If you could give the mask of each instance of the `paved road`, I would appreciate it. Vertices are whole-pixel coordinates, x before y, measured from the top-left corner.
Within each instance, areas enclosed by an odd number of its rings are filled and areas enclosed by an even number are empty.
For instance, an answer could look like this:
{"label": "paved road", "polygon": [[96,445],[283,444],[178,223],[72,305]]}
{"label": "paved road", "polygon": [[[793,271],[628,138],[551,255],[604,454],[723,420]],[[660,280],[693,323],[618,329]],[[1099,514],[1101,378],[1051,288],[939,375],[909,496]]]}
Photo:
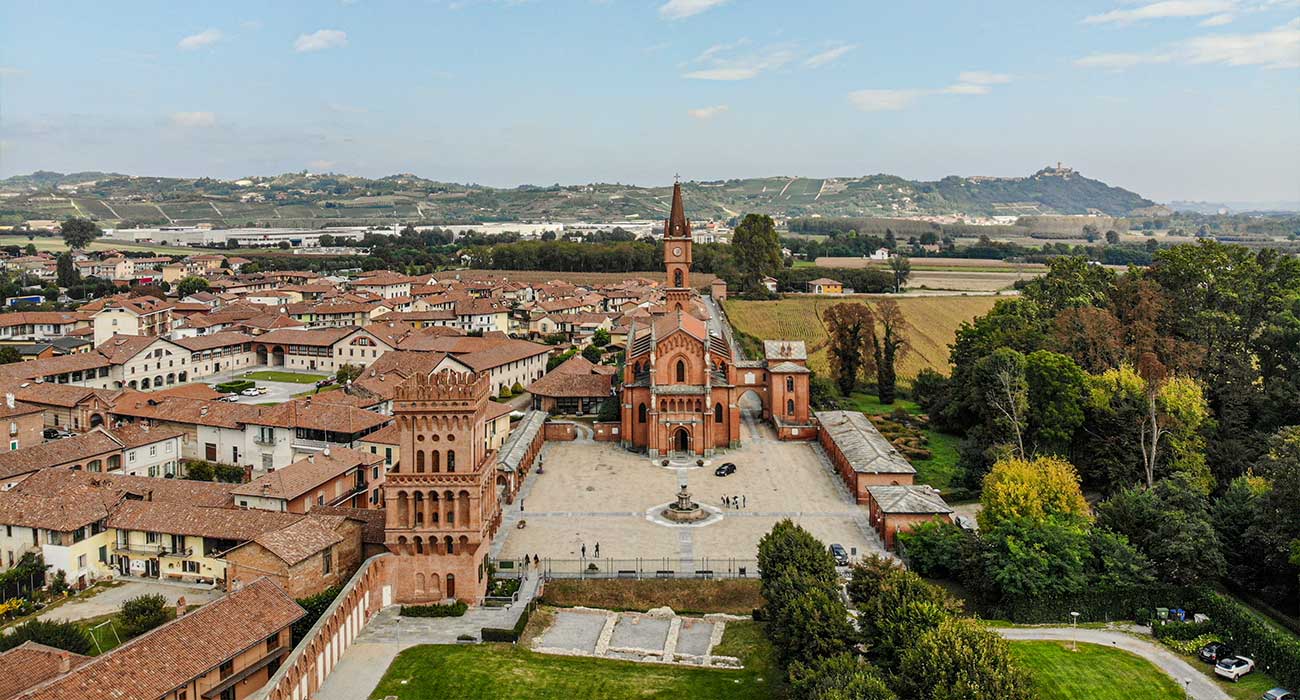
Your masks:
{"label": "paved road", "polygon": [[[1077,641],[1122,649],[1146,659],[1173,678],[1179,686],[1185,686],[1192,700],[1231,700],[1230,696],[1217,686],[1215,682],[1201,670],[1194,667],[1178,655],[1154,643],[1145,641],[1126,633],[1092,629],[1077,629]],[[1032,627],[1028,628],[997,628],[998,633],[1008,640],[1038,640],[1071,641],[1076,633],[1069,628],[1050,628]],[[1184,682],[1190,679],[1190,686]]]}
{"label": "paved road", "polygon": [[[254,380],[259,387],[264,387],[268,389],[268,393],[260,396],[248,397],[240,396],[236,402],[251,404],[283,403],[292,399],[296,394],[314,390],[314,384],[304,384],[288,382],[276,382],[261,380]],[[262,371],[291,371],[281,367],[253,367],[239,369],[232,371],[227,371],[205,378],[202,383],[214,385],[234,379],[241,379],[247,372]],[[309,374],[320,374],[325,377],[328,373],[322,372],[303,372]]]}

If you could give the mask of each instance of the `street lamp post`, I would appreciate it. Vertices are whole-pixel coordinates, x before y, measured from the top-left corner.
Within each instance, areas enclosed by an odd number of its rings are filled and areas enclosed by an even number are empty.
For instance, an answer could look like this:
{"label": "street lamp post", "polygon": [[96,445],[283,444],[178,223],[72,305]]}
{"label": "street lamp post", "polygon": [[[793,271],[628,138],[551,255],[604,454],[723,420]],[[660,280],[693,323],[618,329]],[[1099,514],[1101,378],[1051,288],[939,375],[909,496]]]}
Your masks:
{"label": "street lamp post", "polygon": [[1077,652],[1077,621],[1081,613],[1072,611],[1070,614],[1072,619],[1072,650]]}

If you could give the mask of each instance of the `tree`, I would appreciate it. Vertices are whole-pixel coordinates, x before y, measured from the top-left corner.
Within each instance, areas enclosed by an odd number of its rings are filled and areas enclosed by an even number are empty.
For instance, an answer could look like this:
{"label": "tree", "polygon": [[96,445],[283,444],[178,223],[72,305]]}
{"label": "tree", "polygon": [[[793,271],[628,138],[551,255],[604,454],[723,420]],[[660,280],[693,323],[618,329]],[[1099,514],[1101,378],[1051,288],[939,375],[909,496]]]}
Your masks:
{"label": "tree", "polygon": [[1107,243],[1112,245],[1120,243],[1120,237],[1119,233],[1114,230],[1108,230],[1105,235],[1105,239]]}
{"label": "tree", "polygon": [[589,345],[584,347],[581,354],[584,358],[593,363],[599,363],[603,356],[604,352],[601,347],[594,345]]}
{"label": "tree", "polygon": [[1203,484],[1181,472],[1159,480],[1153,488],[1135,487],[1122,491],[1097,507],[1097,524],[1124,536],[1150,560],[1158,580],[1174,585],[1191,586],[1212,581],[1222,573],[1224,566],[1223,554],[1211,517],[1208,494]]}
{"label": "tree", "polygon": [[982,530],[991,530],[1004,521],[1023,519],[1040,523],[1050,518],[1086,522],[1091,520],[1091,510],[1081,491],[1077,473],[1070,463],[1056,457],[1040,457],[1033,460],[1007,459],[997,462],[985,478],[981,498],[982,509],[977,517]]}
{"label": "tree", "polygon": [[935,520],[919,523],[908,530],[897,533],[896,539],[906,554],[910,567],[921,575],[932,578],[951,578],[960,571],[961,557],[967,535],[961,528],[947,520]]}
{"label": "tree", "polygon": [[338,368],[335,375],[336,383],[340,385],[347,385],[359,378],[364,370],[364,366],[346,363]]}
{"label": "tree", "polygon": [[896,700],[896,696],[888,687],[878,670],[860,658],[848,653],[811,660],[807,665],[796,663],[791,666],[789,673],[793,697],[797,700]]}
{"label": "tree", "polygon": [[952,618],[942,622],[934,629],[924,633],[901,655],[898,673],[894,675],[894,689],[901,696],[917,700],[1029,700],[1035,696],[1030,676],[1012,660],[1008,643],[995,632],[970,619]]}
{"label": "tree", "polygon": [[51,621],[34,619],[17,626],[7,634],[0,635],[0,651],[6,651],[29,641],[88,656],[93,650],[93,642],[83,627],[75,622],[67,621]]}
{"label": "tree", "polygon": [[177,288],[177,294],[182,298],[201,292],[206,292],[210,290],[210,286],[207,280],[201,277],[195,276],[187,276],[178,283]]}
{"label": "tree", "polygon": [[1039,349],[1025,357],[1025,376],[1028,398],[1026,428],[1028,439],[1035,452],[1065,455],[1076,430],[1084,423],[1084,405],[1086,386],[1086,375],[1070,357]]}
{"label": "tree", "polygon": [[875,333],[875,317],[868,305],[857,303],[841,303],[832,306],[823,313],[822,320],[829,338],[828,356],[832,374],[842,394],[846,396],[852,393],[861,374],[874,371],[874,349],[872,344]]}
{"label": "tree", "polygon": [[910,261],[907,256],[900,254],[896,254],[890,258],[888,265],[893,275],[893,292],[900,293],[903,289],[911,272]]}
{"label": "tree", "polygon": [[24,250],[24,254],[29,256],[36,255],[38,251],[34,243],[28,243]]}
{"label": "tree", "polygon": [[885,299],[876,304],[875,317],[879,324],[879,332],[872,332],[869,337],[877,376],[877,391],[880,401],[885,404],[892,404],[896,397],[896,362],[906,351],[908,342],[907,333],[908,325],[897,302],[890,299]]}
{"label": "tree", "polygon": [[1001,348],[976,363],[976,371],[988,422],[996,435],[1010,440],[1017,456],[1022,458],[1026,455],[1024,441],[1028,408],[1028,389],[1025,377],[1025,360],[1022,354],[1009,348]]}
{"label": "tree", "polygon": [[61,226],[61,237],[70,250],[83,249],[93,241],[103,235],[103,231],[93,222],[88,219],[76,217],[72,217],[63,222]]}
{"label": "tree", "polygon": [[173,617],[173,611],[168,605],[165,597],[160,594],[145,594],[127,600],[123,603],[119,617],[122,627],[122,633],[131,638],[149,631],[165,623]]}
{"label": "tree", "polygon": [[772,276],[782,269],[781,244],[773,221],[769,215],[748,214],[735,229],[732,237],[731,252],[741,276],[742,287],[747,293],[760,289],[763,276]]}
{"label": "tree", "polygon": [[282,250],[288,250],[292,247],[289,241],[281,241],[278,243],[278,247]]}
{"label": "tree", "polygon": [[[857,606],[859,630],[872,659],[883,668],[895,668],[900,654],[922,634],[957,612],[959,604],[940,588],[927,583],[914,572],[896,569],[882,571],[871,597],[863,599],[852,597]],[[855,589],[860,595],[865,590],[860,585]]]}
{"label": "tree", "polygon": [[56,279],[59,286],[64,287],[70,287],[80,282],[80,275],[75,266],[74,262],[70,253],[66,252],[58,253],[56,260]]}
{"label": "tree", "polygon": [[610,333],[606,329],[598,328],[593,334],[591,344],[597,347],[602,348],[608,346],[611,341]]}
{"label": "tree", "polygon": [[18,350],[12,346],[2,346],[0,349],[0,365],[16,363],[22,361],[22,357]]}

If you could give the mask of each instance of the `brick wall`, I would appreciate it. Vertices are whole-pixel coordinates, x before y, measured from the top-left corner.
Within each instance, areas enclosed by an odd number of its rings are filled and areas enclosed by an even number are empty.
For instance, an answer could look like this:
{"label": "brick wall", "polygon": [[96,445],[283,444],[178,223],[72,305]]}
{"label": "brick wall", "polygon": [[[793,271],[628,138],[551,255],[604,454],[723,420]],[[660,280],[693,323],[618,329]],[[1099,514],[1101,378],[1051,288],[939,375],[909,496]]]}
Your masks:
{"label": "brick wall", "polygon": [[576,431],[574,425],[568,422],[548,422],[543,426],[544,439],[548,441],[571,441],[576,439]]}
{"label": "brick wall", "polygon": [[331,572],[325,573],[321,553],[315,553],[291,566],[255,542],[250,542],[229,552],[226,558],[228,563],[227,577],[230,582],[238,580],[249,582],[261,576],[271,577],[294,598],[303,598],[317,594],[332,586],[344,584],[361,563],[362,548],[361,535],[363,524],[354,520],[344,520],[335,531],[343,537],[343,541],[333,545],[331,555]]}
{"label": "brick wall", "polygon": [[598,422],[594,424],[594,440],[604,442],[612,442],[620,440],[620,434],[621,422],[613,421],[615,422]]}

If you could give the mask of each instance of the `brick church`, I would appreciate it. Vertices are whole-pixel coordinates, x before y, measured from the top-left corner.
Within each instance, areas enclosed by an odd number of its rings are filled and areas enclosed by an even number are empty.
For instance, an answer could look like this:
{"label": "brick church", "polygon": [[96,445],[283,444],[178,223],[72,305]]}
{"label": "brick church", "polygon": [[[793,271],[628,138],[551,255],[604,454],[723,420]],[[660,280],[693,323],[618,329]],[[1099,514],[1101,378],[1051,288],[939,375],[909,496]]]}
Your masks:
{"label": "brick church", "polygon": [[629,330],[622,380],[620,433],[624,447],[646,451],[651,457],[711,456],[715,450],[739,447],[742,422],[746,417],[771,421],[781,439],[813,439],[817,429],[810,424],[808,361],[803,341],[766,341],[764,358],[743,359],[719,305],[701,297],[691,285],[692,241],[691,223],[685,215],[680,183],[674,185],[670,214],[663,227],[664,255],[667,285],[663,307],[652,308],[649,321],[634,322]]}

